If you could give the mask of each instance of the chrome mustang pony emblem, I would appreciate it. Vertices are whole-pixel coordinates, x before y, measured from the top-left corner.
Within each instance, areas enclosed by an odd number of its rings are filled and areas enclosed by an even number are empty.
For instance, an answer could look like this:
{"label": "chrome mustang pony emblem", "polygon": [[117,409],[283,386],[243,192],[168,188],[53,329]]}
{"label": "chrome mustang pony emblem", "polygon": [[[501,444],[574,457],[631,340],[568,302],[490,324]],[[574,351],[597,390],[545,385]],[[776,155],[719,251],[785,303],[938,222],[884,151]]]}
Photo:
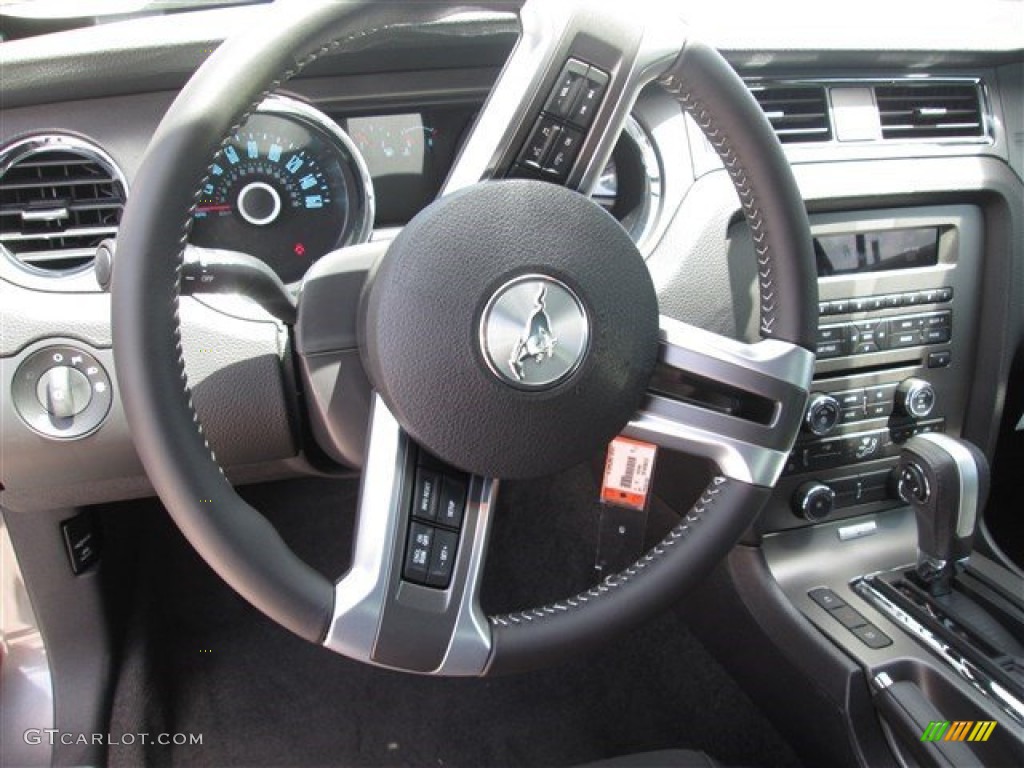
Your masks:
{"label": "chrome mustang pony emblem", "polygon": [[534,306],[533,312],[527,320],[522,334],[513,348],[508,364],[516,381],[522,381],[525,376],[523,366],[526,361],[532,358],[535,363],[539,364],[553,356],[557,340],[551,331],[551,321],[546,311],[545,302],[547,286],[541,284]]}

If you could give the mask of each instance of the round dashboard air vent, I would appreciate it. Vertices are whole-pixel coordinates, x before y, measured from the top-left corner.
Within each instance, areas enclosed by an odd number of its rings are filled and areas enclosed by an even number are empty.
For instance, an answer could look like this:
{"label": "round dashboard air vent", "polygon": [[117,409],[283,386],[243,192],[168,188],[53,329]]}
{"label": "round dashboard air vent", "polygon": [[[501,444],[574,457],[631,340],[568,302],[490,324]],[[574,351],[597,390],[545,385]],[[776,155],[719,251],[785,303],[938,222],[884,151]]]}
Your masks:
{"label": "round dashboard air vent", "polygon": [[75,137],[59,135],[42,135],[21,140],[0,151],[0,247],[9,261],[35,275],[60,277],[82,272],[92,265],[96,247],[102,240],[116,236],[127,193],[124,176],[109,156],[96,146]]}

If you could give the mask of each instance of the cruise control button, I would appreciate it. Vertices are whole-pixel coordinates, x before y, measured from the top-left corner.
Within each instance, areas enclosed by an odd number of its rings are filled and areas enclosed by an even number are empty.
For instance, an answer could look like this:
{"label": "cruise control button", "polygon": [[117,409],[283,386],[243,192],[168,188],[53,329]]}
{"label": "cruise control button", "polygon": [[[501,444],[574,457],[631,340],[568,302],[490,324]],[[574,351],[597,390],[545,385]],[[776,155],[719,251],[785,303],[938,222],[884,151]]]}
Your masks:
{"label": "cruise control button", "polygon": [[459,529],[462,524],[465,510],[466,492],[466,485],[464,481],[447,475],[443,480],[437,519],[440,524]]}
{"label": "cruise control button", "polygon": [[551,117],[542,115],[537,121],[519,157],[519,163],[531,167],[543,168],[551,146],[561,132],[559,124]]}
{"label": "cruise control button", "polygon": [[418,468],[416,475],[412,511],[413,516],[425,520],[432,521],[436,519],[441,486],[440,476],[435,472]]}
{"label": "cruise control button", "polygon": [[568,116],[580,92],[586,81],[586,76],[589,68],[587,64],[571,58],[564,67],[544,109],[547,112],[561,118]]}
{"label": "cruise control button", "polygon": [[569,121],[583,128],[589,126],[599,106],[608,82],[608,76],[602,71],[592,67],[588,72],[585,83],[580,89],[575,103],[569,117]]}
{"label": "cruise control button", "polygon": [[404,563],[403,575],[406,580],[421,583],[426,583],[431,560],[431,551],[436,530],[429,526],[414,522],[410,527],[409,536]]}
{"label": "cruise control button", "polygon": [[429,586],[440,588],[446,588],[450,585],[458,542],[458,534],[452,531],[436,530],[434,538],[426,580]]}

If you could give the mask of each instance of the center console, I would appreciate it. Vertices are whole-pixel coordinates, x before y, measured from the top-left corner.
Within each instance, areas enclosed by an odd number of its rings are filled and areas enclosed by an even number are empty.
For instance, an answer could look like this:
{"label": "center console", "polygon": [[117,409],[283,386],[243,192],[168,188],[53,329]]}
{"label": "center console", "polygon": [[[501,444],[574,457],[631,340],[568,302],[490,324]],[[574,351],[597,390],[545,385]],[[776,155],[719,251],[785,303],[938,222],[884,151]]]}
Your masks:
{"label": "center console", "polygon": [[[819,278],[819,331],[816,368],[803,431],[762,522],[763,531],[776,531],[874,512],[901,505],[890,477],[902,445],[912,436],[927,432],[960,433],[971,382],[976,339],[982,253],[982,219],[975,206],[953,205],[811,215]],[[843,534],[853,537],[871,532],[852,527]]]}

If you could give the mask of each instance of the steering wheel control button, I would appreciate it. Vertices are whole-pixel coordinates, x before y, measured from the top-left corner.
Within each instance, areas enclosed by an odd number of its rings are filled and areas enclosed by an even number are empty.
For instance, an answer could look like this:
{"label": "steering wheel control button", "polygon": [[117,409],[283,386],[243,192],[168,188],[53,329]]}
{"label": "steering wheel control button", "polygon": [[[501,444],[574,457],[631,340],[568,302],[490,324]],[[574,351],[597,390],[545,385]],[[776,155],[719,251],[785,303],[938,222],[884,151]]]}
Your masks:
{"label": "steering wheel control button", "polygon": [[585,129],[591,124],[594,115],[598,109],[609,80],[608,75],[595,67],[591,67],[587,73],[585,85],[580,89],[569,116],[569,121],[578,126]]}
{"label": "steering wheel control button", "polygon": [[446,589],[451,583],[453,569],[458,543],[458,533],[439,529],[434,532],[434,537],[426,580],[426,585],[437,588]]}
{"label": "steering wheel control button", "polygon": [[491,371],[503,382],[517,388],[532,390],[550,388],[565,380],[578,368],[586,353],[590,332],[589,319],[581,301],[569,287],[553,278],[542,275],[528,275],[515,279],[498,289],[486,305],[480,321],[480,344],[483,355]]}
{"label": "steering wheel control button", "polygon": [[436,531],[433,527],[419,523],[413,522],[409,529],[409,534],[403,570],[403,575],[406,580],[423,584],[427,582],[427,577],[430,566],[432,548]]}
{"label": "steering wheel control button", "polygon": [[556,141],[562,130],[560,124],[554,119],[548,116],[541,116],[537,121],[520,155],[519,163],[526,166],[539,169],[543,168],[550,149]]}
{"label": "steering wheel control button", "polygon": [[576,158],[583,136],[582,132],[566,126],[560,132],[553,143],[543,170],[553,175],[560,181],[564,181],[567,177]]}
{"label": "steering wheel control button", "polygon": [[621,432],[642,403],[658,354],[659,319],[657,297],[649,270],[626,231],[596,203],[557,184],[518,179],[476,184],[435,200],[405,227],[370,272],[361,303],[360,355],[371,383],[400,425],[423,451],[458,471],[493,478],[523,478],[549,475],[589,460]]}
{"label": "steering wheel control button", "polygon": [[17,368],[12,385],[11,397],[16,411],[24,423],[35,432],[46,437],[58,439],[78,439],[92,433],[102,425],[112,405],[112,384],[109,374],[95,357],[82,349],[68,345],[57,345],[43,348],[28,355]]}
{"label": "steering wheel control button", "polygon": [[437,519],[438,504],[441,486],[441,477],[435,472],[421,468],[417,469],[414,487],[413,506],[412,512],[414,517],[431,522]]}
{"label": "steering wheel control button", "polygon": [[573,109],[581,90],[585,84],[589,85],[586,80],[589,68],[587,64],[574,59],[569,59],[559,76],[555,87],[551,93],[543,110],[559,118],[565,119]]}
{"label": "steering wheel control button", "polygon": [[466,483],[458,478],[449,475],[444,477],[441,487],[440,502],[438,506],[437,519],[438,524],[450,527],[457,530],[461,528],[465,512],[466,500]]}

